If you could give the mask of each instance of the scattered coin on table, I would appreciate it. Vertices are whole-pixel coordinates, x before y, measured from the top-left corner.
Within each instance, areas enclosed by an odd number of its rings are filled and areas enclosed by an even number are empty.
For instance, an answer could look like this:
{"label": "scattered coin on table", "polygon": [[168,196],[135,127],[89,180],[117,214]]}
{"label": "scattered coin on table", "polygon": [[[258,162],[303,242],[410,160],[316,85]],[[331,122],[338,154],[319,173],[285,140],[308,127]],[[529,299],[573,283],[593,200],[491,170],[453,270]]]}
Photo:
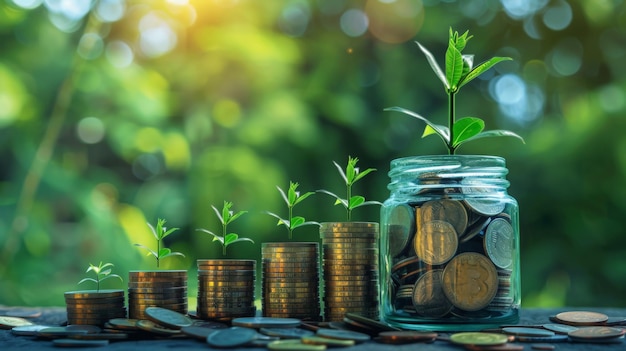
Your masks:
{"label": "scattered coin on table", "polygon": [[300,340],[290,339],[285,340],[280,340],[274,341],[268,344],[267,348],[274,351],[322,351],[326,350],[326,345],[304,344]]}
{"label": "scattered coin on table", "polygon": [[33,325],[36,324],[26,319],[19,317],[4,316],[0,316],[0,329],[12,329],[13,327],[22,326]]}
{"label": "scattered coin on table", "polygon": [[474,332],[462,332],[450,335],[450,341],[453,343],[467,345],[477,345],[481,346],[490,345],[498,345],[507,343],[508,339],[507,335],[494,333]]}
{"label": "scattered coin on table", "polygon": [[437,338],[438,334],[434,332],[422,331],[388,331],[384,332],[380,332],[375,340],[382,343],[391,344],[403,344],[423,342],[433,342]]}
{"label": "scattered coin on table", "polygon": [[247,345],[258,337],[257,331],[253,329],[244,327],[233,327],[225,329],[218,329],[207,336],[206,341],[210,346],[220,348],[229,348]]}
{"label": "scattered coin on table", "polygon": [[348,347],[356,345],[354,340],[349,340],[335,339],[314,335],[312,336],[305,336],[300,339],[302,343],[306,344],[319,345],[323,345],[329,347]]}
{"label": "scattered coin on table", "polygon": [[66,339],[53,339],[53,345],[59,347],[74,347],[78,348],[91,347],[100,347],[105,346],[109,344],[109,340],[88,340]]}
{"label": "scattered coin on table", "polygon": [[353,340],[357,343],[365,342],[371,339],[369,335],[362,333],[353,331],[336,329],[329,329],[323,328],[316,331],[317,336],[325,337],[334,339],[349,340]]}
{"label": "scattered coin on table", "polygon": [[300,326],[301,322],[299,319],[291,318],[262,317],[243,317],[239,318],[232,319],[232,325],[236,326],[252,328],[292,328]]}
{"label": "scattered coin on table", "polygon": [[144,312],[148,319],[158,324],[174,329],[179,329],[183,327],[187,327],[193,325],[193,320],[187,316],[175,311],[164,308],[158,307],[147,307]]}

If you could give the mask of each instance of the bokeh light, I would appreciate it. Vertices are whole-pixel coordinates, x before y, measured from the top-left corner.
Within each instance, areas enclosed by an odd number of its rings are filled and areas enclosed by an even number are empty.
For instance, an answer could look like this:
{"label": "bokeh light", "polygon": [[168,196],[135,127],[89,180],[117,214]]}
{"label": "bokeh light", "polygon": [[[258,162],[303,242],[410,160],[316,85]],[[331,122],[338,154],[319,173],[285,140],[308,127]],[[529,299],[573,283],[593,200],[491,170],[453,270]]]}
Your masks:
{"label": "bokeh light", "polygon": [[422,0],[396,0],[390,1],[372,0],[368,0],[365,6],[365,12],[370,21],[369,30],[371,34],[379,40],[388,43],[401,43],[413,39],[420,29],[423,23],[424,17],[424,10]]}
{"label": "bokeh light", "polygon": [[118,68],[124,68],[129,66],[133,62],[134,58],[134,54],[132,50],[128,44],[122,41],[117,40],[115,41],[111,41],[107,44],[106,51],[106,56],[109,62],[114,66]]}
{"label": "bokeh light", "polygon": [[82,119],[81,119],[77,125],[77,135],[81,141],[87,144],[95,144],[101,142],[105,135],[105,127],[103,122],[99,118],[95,117],[87,117]]}
{"label": "bokeh light", "polygon": [[358,9],[350,9],[343,13],[340,20],[340,26],[343,32],[347,35],[351,37],[357,37],[362,35],[368,30],[369,20],[366,14],[362,11]]}
{"label": "bokeh light", "polygon": [[139,45],[142,53],[148,57],[153,58],[164,55],[172,50],[176,45],[178,37],[166,19],[161,16],[156,12],[150,12],[143,17],[139,22],[140,38]]}
{"label": "bokeh light", "polygon": [[123,16],[125,12],[126,6],[125,0],[99,0],[95,8],[95,14],[101,21],[106,22],[114,22],[120,20]]}

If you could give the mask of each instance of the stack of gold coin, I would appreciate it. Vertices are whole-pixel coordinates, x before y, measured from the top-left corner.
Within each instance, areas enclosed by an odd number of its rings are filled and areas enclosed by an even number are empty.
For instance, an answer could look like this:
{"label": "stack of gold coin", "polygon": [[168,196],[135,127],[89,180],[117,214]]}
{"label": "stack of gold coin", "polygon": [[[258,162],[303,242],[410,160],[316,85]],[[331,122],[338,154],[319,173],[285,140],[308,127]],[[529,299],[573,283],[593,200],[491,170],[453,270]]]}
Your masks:
{"label": "stack of gold coin", "polygon": [[197,316],[202,319],[215,319],[228,320],[233,318],[255,316],[256,308],[254,304],[254,299],[256,272],[256,260],[223,260],[197,260],[198,272],[198,285]]}
{"label": "stack of gold coin", "polygon": [[378,318],[378,261],[379,257],[378,244],[379,223],[361,222],[334,222],[330,223],[322,223],[320,228],[323,250],[324,294],[324,313],[326,321],[342,321],[346,313],[355,313],[365,317],[374,319]]}
{"label": "stack of gold coin", "polygon": [[183,270],[164,270],[162,271],[133,271],[129,272],[129,286],[128,291],[129,313],[129,318],[134,319],[147,319],[144,311],[146,307],[160,307],[172,310],[183,314],[187,314],[187,271]]}
{"label": "stack of gold coin", "polygon": [[263,270],[262,299],[263,316],[270,317],[298,318],[304,320],[319,320],[321,311],[319,297],[319,245],[315,242],[280,242],[278,243],[263,243],[262,248],[262,266]]}
{"label": "stack of gold coin", "polygon": [[127,313],[125,306],[124,290],[90,290],[88,291],[73,291],[65,293],[65,298],[67,309],[68,324],[75,324],[103,326],[109,319],[116,318],[125,318]]}

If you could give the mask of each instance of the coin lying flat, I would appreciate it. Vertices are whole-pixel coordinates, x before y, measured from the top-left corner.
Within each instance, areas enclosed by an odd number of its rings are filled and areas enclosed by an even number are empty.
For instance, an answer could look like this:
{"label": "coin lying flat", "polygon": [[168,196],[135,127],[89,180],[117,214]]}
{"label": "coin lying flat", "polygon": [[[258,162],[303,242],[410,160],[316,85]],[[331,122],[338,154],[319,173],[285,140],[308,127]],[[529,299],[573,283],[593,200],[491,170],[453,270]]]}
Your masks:
{"label": "coin lying flat", "polygon": [[174,311],[159,307],[147,307],[144,312],[148,318],[154,322],[170,328],[179,329],[183,327],[187,327],[193,325],[193,321],[189,317],[175,311]]}
{"label": "coin lying flat", "polygon": [[348,340],[353,340],[357,343],[364,342],[369,340],[372,338],[368,335],[363,333],[353,331],[336,329],[330,329],[322,328],[316,331],[317,336],[335,339]]}
{"label": "coin lying flat", "polygon": [[463,332],[461,333],[455,333],[450,336],[450,341],[454,343],[468,345],[496,345],[503,344],[507,343],[508,339],[507,335],[494,333],[474,332]]}
{"label": "coin lying flat", "polygon": [[291,318],[260,317],[243,317],[239,318],[232,319],[232,325],[237,326],[253,328],[289,328],[298,327],[301,323],[299,319]]}
{"label": "coin lying flat", "polygon": [[283,339],[299,339],[305,336],[309,336],[314,335],[314,332],[305,329],[295,328],[261,328],[259,331],[263,334],[271,336],[279,337]]}
{"label": "coin lying flat", "polygon": [[608,320],[608,316],[602,313],[586,311],[570,311],[558,313],[555,317],[564,324],[585,326],[596,323],[600,323],[604,322]]}
{"label": "coin lying flat", "polygon": [[291,339],[285,340],[278,340],[270,342],[267,346],[268,350],[279,351],[283,350],[288,351],[321,351],[326,350],[326,345],[306,344],[299,340]]}
{"label": "coin lying flat", "polygon": [[382,332],[378,334],[378,338],[376,340],[383,343],[392,344],[404,344],[420,342],[431,342],[435,340],[438,334],[434,332],[418,331],[390,331],[386,332]]}
{"label": "coin lying flat", "polygon": [[399,331],[400,329],[392,326],[380,321],[376,320],[354,313],[345,313],[345,317],[349,319],[366,325],[372,328],[377,331]]}
{"label": "coin lying flat", "polygon": [[258,333],[253,329],[241,327],[233,327],[225,329],[219,329],[208,335],[206,341],[211,347],[225,348],[241,346],[245,345],[257,338]]}
{"label": "coin lying flat", "polygon": [[33,325],[36,324],[32,322],[23,318],[17,317],[4,316],[0,316],[0,329],[11,329],[15,327],[22,326]]}
{"label": "coin lying flat", "polygon": [[136,325],[142,330],[156,334],[165,335],[176,335],[182,332],[178,329],[173,329],[167,328],[155,323],[150,320],[139,320]]}
{"label": "coin lying flat", "polygon": [[12,328],[11,331],[12,334],[22,336],[36,336],[37,334],[40,330],[52,327],[53,326],[37,325],[26,325],[22,326],[17,326]]}
{"label": "coin lying flat", "polygon": [[549,337],[554,336],[555,332],[548,330],[541,329],[537,328],[521,327],[506,327],[501,329],[505,334],[521,336]]}
{"label": "coin lying flat", "polygon": [[559,324],[550,323],[542,325],[542,327],[546,329],[554,332],[558,334],[567,334],[570,332],[578,329],[577,327],[563,324]]}
{"label": "coin lying flat", "polygon": [[594,342],[600,340],[612,339],[616,339],[623,338],[626,333],[626,330],[620,328],[610,327],[594,326],[592,327],[582,327],[576,330],[569,332],[568,335],[572,340],[577,341],[581,341]]}
{"label": "coin lying flat", "polygon": [[335,339],[324,337],[314,335],[312,336],[305,336],[301,338],[301,342],[305,344],[318,345],[323,345],[329,347],[348,347],[356,345],[354,340],[347,340]]}

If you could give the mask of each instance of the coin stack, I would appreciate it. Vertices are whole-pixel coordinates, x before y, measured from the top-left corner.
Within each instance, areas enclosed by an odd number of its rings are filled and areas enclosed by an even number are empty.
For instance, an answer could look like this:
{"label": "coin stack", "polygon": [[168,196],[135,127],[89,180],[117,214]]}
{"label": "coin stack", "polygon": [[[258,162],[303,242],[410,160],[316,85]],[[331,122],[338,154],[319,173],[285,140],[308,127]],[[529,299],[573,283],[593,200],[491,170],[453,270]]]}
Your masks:
{"label": "coin stack", "polygon": [[74,325],[75,324],[103,326],[109,319],[116,318],[125,318],[127,313],[125,305],[124,290],[91,290],[87,291],[73,291],[64,293],[67,309],[68,324]]}
{"label": "coin stack", "polygon": [[212,319],[229,320],[233,318],[255,316],[256,308],[254,304],[254,299],[256,272],[256,260],[223,260],[197,260],[198,272],[198,285],[197,316],[202,319]]}
{"label": "coin stack", "polygon": [[183,270],[164,270],[162,271],[133,271],[129,272],[129,286],[128,291],[129,313],[129,318],[134,319],[147,319],[145,312],[145,307],[160,307],[172,310],[183,314],[187,314],[187,271]]}
{"label": "coin stack", "polygon": [[343,321],[345,313],[355,313],[368,318],[378,319],[378,263],[379,255],[378,246],[379,228],[378,223],[360,222],[333,222],[331,223],[322,223],[320,229],[323,251],[324,303],[324,311],[325,321]]}
{"label": "coin stack", "polygon": [[429,318],[456,317],[466,318],[498,316],[510,312],[515,303],[512,288],[515,248],[513,228],[504,202],[468,198],[457,200],[451,197],[395,206],[389,216],[390,220],[385,229],[388,238],[387,248],[392,261],[389,292],[393,296],[391,303],[396,311]]}
{"label": "coin stack", "polygon": [[298,318],[304,320],[320,320],[319,281],[319,244],[315,242],[280,242],[276,243],[262,243],[262,267],[263,271],[262,282],[262,300],[263,316],[270,317]]}

